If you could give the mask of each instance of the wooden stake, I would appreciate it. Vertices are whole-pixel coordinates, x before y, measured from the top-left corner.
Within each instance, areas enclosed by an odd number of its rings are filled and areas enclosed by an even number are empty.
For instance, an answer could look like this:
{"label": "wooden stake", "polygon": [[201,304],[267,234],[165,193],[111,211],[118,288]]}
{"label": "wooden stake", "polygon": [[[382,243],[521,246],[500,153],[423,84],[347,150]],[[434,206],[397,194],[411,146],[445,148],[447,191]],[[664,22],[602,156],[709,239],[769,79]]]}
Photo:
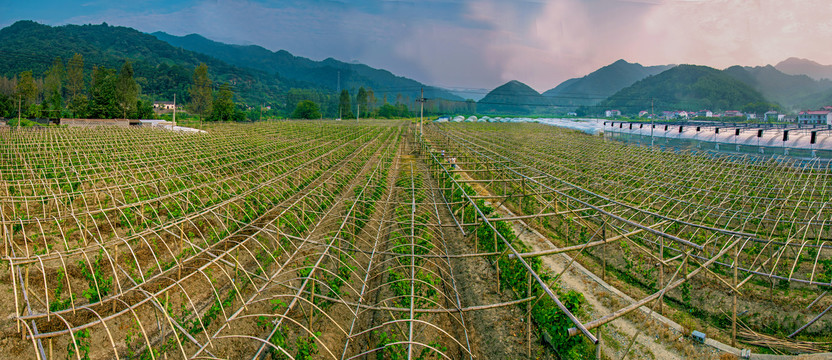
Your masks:
{"label": "wooden stake", "polygon": [[[606,267],[607,261],[606,257],[607,253],[606,248],[606,244],[604,244],[602,250],[602,260],[603,258],[602,264],[603,268],[602,271],[602,278],[605,282],[606,278]],[[602,238],[605,242],[606,240],[606,223],[605,221],[602,225]]]}
{"label": "wooden stake", "polygon": [[[664,288],[664,262],[663,264],[664,258],[664,239],[662,236],[660,239],[660,254],[659,256],[662,261],[658,263],[659,269],[659,288]],[[659,313],[664,315],[663,310],[663,301],[660,301],[658,305],[659,305]]]}
{"label": "wooden stake", "polygon": [[737,293],[738,263],[738,259],[739,251],[737,246],[735,246],[734,249],[733,280],[732,283],[733,290],[732,288],[732,346],[736,347],[736,336],[737,314]]}
{"label": "wooden stake", "polygon": [[[530,360],[531,358],[531,314],[533,303],[529,302],[527,306],[527,355]],[[531,272],[527,272],[528,276],[527,299],[531,297],[532,278]]]}
{"label": "wooden stake", "polygon": [[[497,276],[497,289],[498,293],[501,293],[500,275],[499,258],[499,254],[495,259],[496,268]],[[494,251],[496,252],[500,252],[498,251],[497,242],[497,233],[496,224],[493,232],[494,246]]]}

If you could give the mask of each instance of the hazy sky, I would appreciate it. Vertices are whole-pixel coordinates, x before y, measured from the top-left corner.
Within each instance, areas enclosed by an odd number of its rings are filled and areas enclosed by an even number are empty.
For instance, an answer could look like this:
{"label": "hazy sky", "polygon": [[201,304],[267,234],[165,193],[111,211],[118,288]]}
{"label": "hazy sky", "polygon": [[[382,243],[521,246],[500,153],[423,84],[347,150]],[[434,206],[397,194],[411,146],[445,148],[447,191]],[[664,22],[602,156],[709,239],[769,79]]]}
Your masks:
{"label": "hazy sky", "polygon": [[812,59],[823,64],[832,64],[832,0],[408,0],[364,1],[330,0],[142,0],[120,1],[94,0],[0,0],[0,28],[19,20],[29,19],[52,25],[98,23],[128,26],[146,32],[163,31],[176,35],[197,33],[218,41],[242,44],[257,44],[272,50],[285,49],[294,54],[318,60],[330,57],[345,61],[358,61],[430,84],[449,87],[492,88],[513,79],[522,81],[542,92],[571,77],[579,77],[619,59],[650,65],[692,63],[722,68],[736,64],[755,65],[774,64],[792,56]]}

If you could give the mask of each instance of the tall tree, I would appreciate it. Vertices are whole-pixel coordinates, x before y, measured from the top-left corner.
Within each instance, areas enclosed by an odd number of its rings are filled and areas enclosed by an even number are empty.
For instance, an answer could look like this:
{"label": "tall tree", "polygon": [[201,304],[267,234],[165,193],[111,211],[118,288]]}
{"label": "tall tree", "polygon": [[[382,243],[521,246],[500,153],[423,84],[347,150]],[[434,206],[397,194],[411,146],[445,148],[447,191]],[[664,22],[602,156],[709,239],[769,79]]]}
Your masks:
{"label": "tall tree", "polygon": [[11,97],[1,92],[0,93],[0,117],[13,117],[14,112],[16,111],[16,107]]}
{"label": "tall tree", "polygon": [[350,118],[353,116],[351,111],[350,98],[350,93],[345,89],[341,91],[339,99],[339,116],[344,117]]}
{"label": "tall tree", "polygon": [[139,92],[139,88],[134,78],[134,72],[132,66],[129,61],[125,61],[118,75],[116,86],[118,104],[122,111],[123,118],[127,118],[127,115],[135,111],[138,99]]}
{"label": "tall tree", "polygon": [[234,119],[235,110],[233,100],[233,91],[228,83],[221,84],[217,95],[213,102],[213,111],[211,116],[211,120],[218,121],[230,121]]}
{"label": "tall tree", "polygon": [[67,67],[67,87],[70,96],[70,100],[74,100],[79,95],[83,92],[84,86],[84,60],[81,54],[76,53],[68,62]]}
{"label": "tall tree", "polygon": [[93,67],[92,79],[90,87],[90,96],[88,108],[88,115],[92,118],[97,118],[110,119],[119,117],[123,114],[118,100],[117,79],[114,70],[103,67]]}
{"label": "tall tree", "polygon": [[46,103],[51,117],[60,117],[63,104],[63,81],[65,74],[62,58],[57,57],[48,71],[44,82]]}
{"label": "tall tree", "polygon": [[68,106],[74,117],[78,118],[86,115],[86,111],[88,104],[88,98],[82,94],[85,86],[84,81],[84,60],[81,54],[75,53],[73,57],[68,61],[66,69],[67,74],[67,89],[69,93],[69,102]]}
{"label": "tall tree", "polygon": [[19,98],[18,100],[22,102],[22,106],[28,117],[29,106],[35,102],[37,97],[37,87],[32,75],[32,71],[23,71],[20,75],[17,85],[16,92]]}
{"label": "tall tree", "polygon": [[321,117],[318,105],[314,102],[309,100],[301,100],[298,104],[292,115],[292,118],[299,119],[317,119]]}
{"label": "tall tree", "polygon": [[202,63],[195,68],[193,75],[193,82],[190,88],[191,103],[190,104],[191,111],[202,116],[212,113],[212,84],[208,74],[208,69],[206,63]]}
{"label": "tall tree", "polygon": [[377,99],[376,98],[373,90],[368,88],[367,93],[368,113],[368,114],[372,112],[374,110]]}
{"label": "tall tree", "polygon": [[357,105],[358,103],[359,115],[363,112],[365,114],[369,114],[368,100],[368,96],[367,92],[364,87],[360,87],[357,93],[356,99]]}

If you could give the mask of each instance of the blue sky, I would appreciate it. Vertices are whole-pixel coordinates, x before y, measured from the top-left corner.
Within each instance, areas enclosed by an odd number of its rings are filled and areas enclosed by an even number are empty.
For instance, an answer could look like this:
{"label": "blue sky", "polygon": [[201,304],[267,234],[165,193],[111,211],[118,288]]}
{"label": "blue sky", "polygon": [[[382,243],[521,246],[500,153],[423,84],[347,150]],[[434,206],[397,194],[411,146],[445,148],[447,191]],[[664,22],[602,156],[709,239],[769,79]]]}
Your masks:
{"label": "blue sky", "polygon": [[832,64],[832,47],[824,46],[832,36],[832,2],[825,0],[782,1],[768,0],[391,0],[383,1],[295,0],[273,1],[245,0],[146,0],[116,1],[0,0],[0,28],[19,20],[28,19],[51,25],[99,23],[132,27],[145,32],[163,31],[176,35],[197,33],[217,41],[239,44],[256,44],[272,50],[284,49],[296,55],[319,60],[330,57],[345,61],[357,61],[434,85],[461,88],[492,88],[513,79],[522,81],[543,92],[572,77],[579,77],[621,58],[646,65],[692,63],[722,68],[737,64],[754,66],[777,63],[791,56],[809,58],[824,64]]}

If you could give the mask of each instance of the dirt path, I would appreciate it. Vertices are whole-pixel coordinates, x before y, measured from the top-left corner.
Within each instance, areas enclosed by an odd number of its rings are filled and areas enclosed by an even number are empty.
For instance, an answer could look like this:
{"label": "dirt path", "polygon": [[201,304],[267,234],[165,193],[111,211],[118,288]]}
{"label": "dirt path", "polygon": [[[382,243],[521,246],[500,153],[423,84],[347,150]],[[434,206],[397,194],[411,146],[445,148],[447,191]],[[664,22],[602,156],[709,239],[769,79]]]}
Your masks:
{"label": "dirt path", "polygon": [[[599,299],[618,297],[606,291],[602,286],[589,276],[573,265],[563,275],[558,282],[565,289],[570,289],[583,293],[588,303],[591,307],[591,318],[598,318],[611,313],[617,309],[607,305]],[[602,327],[602,351],[605,357],[620,359],[635,334],[639,331],[639,327],[630,319],[622,317]],[[627,357],[631,359],[681,359],[685,358],[674,350],[657,341],[657,337],[647,335],[643,330]],[[555,248],[544,236],[532,229],[522,220],[511,221],[513,229],[520,239],[534,251],[551,249]],[[566,267],[570,260],[569,255],[561,254],[557,256],[546,256],[541,258],[545,267],[558,274]],[[478,194],[487,196],[492,194],[478,183],[471,183],[472,187]],[[515,216],[504,205],[495,210],[502,216]],[[467,180],[471,180],[467,173],[459,172],[460,176]]]}
{"label": "dirt path", "polygon": [[[526,329],[525,312],[514,305],[483,310],[465,312],[464,317],[472,352],[476,359],[527,359],[529,348]],[[498,293],[496,283],[497,274],[493,266],[484,257],[468,257],[466,258],[452,258],[451,263],[462,307],[500,303],[515,300],[508,292]],[[474,252],[470,239],[465,239],[458,227],[449,227],[455,223],[447,207],[443,205],[437,208],[441,222],[444,226],[442,230],[448,254],[470,254]],[[433,178],[429,176],[424,166],[420,166],[420,170],[426,174],[425,178],[430,187],[434,189],[433,200],[442,202],[442,195]],[[531,358],[539,359],[545,352],[536,336],[531,336]]]}

